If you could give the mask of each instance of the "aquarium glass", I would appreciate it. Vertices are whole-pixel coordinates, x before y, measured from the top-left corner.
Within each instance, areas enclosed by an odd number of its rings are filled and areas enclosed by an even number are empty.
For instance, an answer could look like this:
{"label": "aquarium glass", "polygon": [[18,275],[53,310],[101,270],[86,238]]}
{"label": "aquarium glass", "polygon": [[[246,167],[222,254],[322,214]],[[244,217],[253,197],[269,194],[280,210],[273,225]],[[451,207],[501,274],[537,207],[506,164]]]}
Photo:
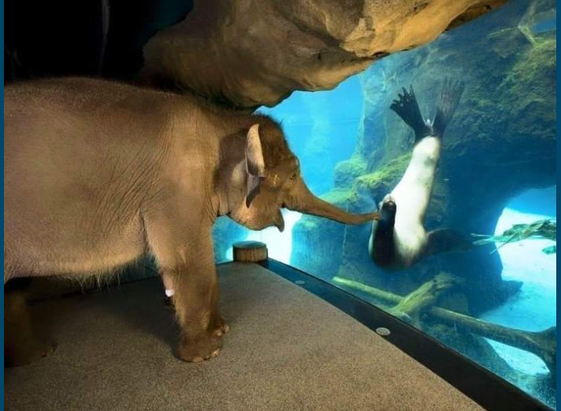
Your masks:
{"label": "aquarium glass", "polygon": [[[556,38],[555,1],[513,0],[498,10],[443,34],[430,44],[381,59],[364,72],[346,80],[333,90],[309,93],[297,92],[274,108],[260,108],[281,122],[293,151],[300,158],[303,176],[312,191],[326,200],[352,212],[371,212],[399,181],[408,166],[414,144],[414,134],[389,107],[402,88],[413,85],[423,116],[430,120],[434,117],[435,105],[445,77],[462,80],[466,87],[456,113],[445,133],[432,196],[424,222],[427,232],[443,228],[453,230],[468,246],[457,252],[426,256],[411,267],[395,271],[382,270],[372,260],[367,249],[372,225],[347,226],[320,218],[285,211],[286,229],[282,234],[275,227],[261,232],[247,231],[226,218],[219,219],[215,229],[217,261],[231,259],[229,247],[235,240],[253,239],[267,243],[270,257],[291,265],[342,288],[400,318],[475,361],[550,406],[555,407],[555,378],[556,270]],[[430,297],[417,304],[395,304],[416,291]],[[439,315],[436,306],[446,310],[446,315]]]}

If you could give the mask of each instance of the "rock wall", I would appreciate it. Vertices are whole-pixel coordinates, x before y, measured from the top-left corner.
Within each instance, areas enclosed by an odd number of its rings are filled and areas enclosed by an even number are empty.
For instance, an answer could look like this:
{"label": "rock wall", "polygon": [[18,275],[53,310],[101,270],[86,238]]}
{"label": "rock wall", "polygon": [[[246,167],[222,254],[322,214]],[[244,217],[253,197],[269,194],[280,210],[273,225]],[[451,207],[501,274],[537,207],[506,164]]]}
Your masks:
{"label": "rock wall", "polygon": [[150,40],[144,49],[145,66],[142,75],[144,82],[193,92],[218,102],[240,108],[255,108],[260,105],[274,106],[296,90],[329,90],[346,78],[367,68],[372,62],[390,54],[428,43],[448,28],[462,24],[503,4],[506,0],[394,0],[382,2],[378,0],[207,0],[195,2],[193,10],[184,21],[160,32]]}
{"label": "rock wall", "polygon": [[[360,75],[364,93],[364,114],[356,151],[351,159],[338,165],[335,171],[335,189],[324,197],[355,211],[366,210],[393,188],[406,168],[412,147],[412,133],[388,108],[401,87],[413,84],[424,115],[432,118],[437,93],[445,75],[463,79],[466,89],[453,121],[447,130],[434,192],[426,222],[426,228],[450,227],[467,237],[472,233],[493,233],[498,219],[509,199],[531,188],[547,187],[556,183],[556,47],[555,32],[542,29],[555,8],[555,1],[529,1],[517,0],[510,3],[498,11],[441,36],[437,41],[413,51],[398,54],[384,59]],[[476,248],[472,252],[429,258],[403,273],[389,274],[376,268],[367,255],[369,227],[347,227],[312,217],[304,217],[295,228],[294,237],[297,244],[290,263],[300,268],[328,279],[337,274],[406,294],[442,269],[467,279],[466,291],[473,314],[500,304],[521,285],[502,281],[500,260],[490,247]]]}

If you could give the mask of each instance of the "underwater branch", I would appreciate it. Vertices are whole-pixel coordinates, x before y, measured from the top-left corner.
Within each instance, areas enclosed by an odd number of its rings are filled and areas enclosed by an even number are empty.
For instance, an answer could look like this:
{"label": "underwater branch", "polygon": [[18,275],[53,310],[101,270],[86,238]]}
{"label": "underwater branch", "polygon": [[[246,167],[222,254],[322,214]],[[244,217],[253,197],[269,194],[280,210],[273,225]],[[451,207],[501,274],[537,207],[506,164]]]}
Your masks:
{"label": "underwater branch", "polygon": [[[555,374],[556,360],[556,326],[539,332],[531,332],[507,327],[480,320],[467,315],[439,307],[427,306],[436,302],[439,293],[450,288],[454,284],[449,275],[440,274],[405,297],[391,293],[351,280],[339,277],[333,277],[333,283],[352,289],[366,293],[385,304],[396,305],[388,311],[393,314],[403,319],[409,317],[411,312],[408,308],[413,308],[417,319],[421,309],[424,308],[423,312],[444,323],[463,328],[469,332],[517,348],[533,353],[542,359],[550,372]],[[433,298],[427,298],[427,293],[434,292]],[[438,284],[447,284],[443,286],[435,286]],[[422,299],[423,303],[419,303]]]}

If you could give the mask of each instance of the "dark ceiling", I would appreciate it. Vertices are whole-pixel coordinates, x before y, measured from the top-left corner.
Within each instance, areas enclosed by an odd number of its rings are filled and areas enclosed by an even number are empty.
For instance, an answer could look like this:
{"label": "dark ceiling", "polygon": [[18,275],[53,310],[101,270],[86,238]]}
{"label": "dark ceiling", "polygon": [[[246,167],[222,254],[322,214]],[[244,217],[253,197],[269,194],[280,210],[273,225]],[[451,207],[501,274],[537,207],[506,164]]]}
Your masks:
{"label": "dark ceiling", "polygon": [[81,75],[123,79],[128,80],[138,71],[142,64],[142,47],[154,33],[183,19],[192,8],[193,0],[60,0],[49,1],[5,0],[5,82],[49,76]]}

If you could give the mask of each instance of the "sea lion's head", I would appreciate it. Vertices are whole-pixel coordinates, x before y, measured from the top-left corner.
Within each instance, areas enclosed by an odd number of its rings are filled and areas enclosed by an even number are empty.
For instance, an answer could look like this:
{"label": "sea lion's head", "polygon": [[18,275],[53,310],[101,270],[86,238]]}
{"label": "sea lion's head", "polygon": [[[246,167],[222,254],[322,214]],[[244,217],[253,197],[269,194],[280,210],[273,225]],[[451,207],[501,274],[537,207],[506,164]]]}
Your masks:
{"label": "sea lion's head", "polygon": [[395,222],[395,218],[397,210],[397,206],[393,197],[388,193],[384,198],[380,204],[379,208],[380,210],[381,220],[389,224],[393,225]]}

